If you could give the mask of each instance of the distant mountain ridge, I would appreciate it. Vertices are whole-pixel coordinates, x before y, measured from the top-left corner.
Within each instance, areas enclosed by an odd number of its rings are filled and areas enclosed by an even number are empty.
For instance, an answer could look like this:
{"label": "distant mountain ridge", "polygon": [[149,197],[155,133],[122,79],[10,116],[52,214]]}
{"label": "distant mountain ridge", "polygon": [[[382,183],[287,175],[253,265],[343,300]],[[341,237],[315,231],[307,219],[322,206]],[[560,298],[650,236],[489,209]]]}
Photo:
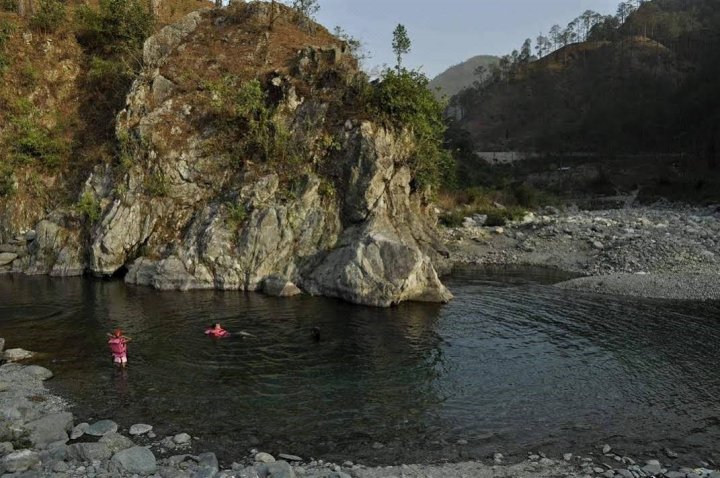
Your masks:
{"label": "distant mountain ridge", "polygon": [[488,55],[477,55],[461,63],[454,65],[432,79],[429,85],[434,92],[437,92],[438,96],[444,96],[451,97],[455,95],[465,88],[469,87],[478,79],[475,72],[478,67],[483,66],[489,69],[492,65],[496,65],[499,61],[499,57]]}
{"label": "distant mountain ridge", "polygon": [[537,152],[586,151],[614,153],[681,152],[706,163],[710,169],[720,166],[720,90],[716,87],[720,74],[720,11],[717,0],[652,0],[641,4],[638,9],[620,20],[610,16],[588,32],[586,41],[571,43],[535,62],[531,56],[523,61],[522,55],[504,59],[483,84],[464,90],[450,100],[461,113],[460,127],[467,131],[476,150],[493,151],[533,151]]}

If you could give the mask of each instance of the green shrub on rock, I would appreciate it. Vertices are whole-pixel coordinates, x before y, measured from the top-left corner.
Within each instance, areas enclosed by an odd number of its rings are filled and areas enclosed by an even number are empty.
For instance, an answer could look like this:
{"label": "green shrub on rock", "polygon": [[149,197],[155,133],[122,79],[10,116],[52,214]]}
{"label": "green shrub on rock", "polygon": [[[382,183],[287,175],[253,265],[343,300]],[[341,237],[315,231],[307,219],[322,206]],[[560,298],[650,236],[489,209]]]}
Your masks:
{"label": "green shrub on rock", "polygon": [[422,189],[436,190],[440,187],[451,185],[454,181],[454,163],[450,154],[443,146],[446,127],[443,116],[444,105],[435,98],[428,87],[429,81],[425,75],[417,71],[402,69],[397,70],[387,69],[375,83],[366,92],[367,96],[366,101],[371,116],[398,130],[407,129],[412,132],[415,142],[415,150],[413,155],[412,164],[417,184]]}
{"label": "green shrub on rock", "polygon": [[38,8],[35,14],[30,18],[30,25],[34,30],[46,33],[52,33],[56,31],[65,23],[66,17],[66,8],[64,3],[58,0],[39,0],[38,4]]}
{"label": "green shrub on rock", "polygon": [[132,62],[139,66],[143,43],[152,33],[155,21],[149,2],[142,0],[100,0],[97,10],[87,5],[80,7],[76,12],[76,18],[79,40],[90,51],[105,58],[111,57],[121,58],[125,61]]}
{"label": "green shrub on rock", "polygon": [[94,194],[89,191],[85,191],[76,206],[76,208],[85,218],[90,224],[97,222],[100,218],[101,212],[101,207]]}
{"label": "green shrub on rock", "polygon": [[15,182],[12,169],[9,165],[3,164],[0,167],[0,197],[4,197],[12,195],[15,191]]}
{"label": "green shrub on rock", "polygon": [[214,120],[218,130],[214,146],[218,150],[235,158],[266,163],[272,162],[279,174],[290,177],[302,166],[302,152],[292,138],[292,134],[281,120],[275,119],[276,107],[269,103],[267,93],[258,80],[243,81],[234,76],[226,76],[220,80],[206,84],[212,109],[215,116]]}
{"label": "green shrub on rock", "polygon": [[44,166],[52,168],[58,165],[62,154],[66,149],[65,143],[58,137],[57,132],[48,129],[39,124],[31,115],[15,117],[11,120],[12,131],[10,139],[11,149],[11,160],[17,164],[26,164],[39,163]]}

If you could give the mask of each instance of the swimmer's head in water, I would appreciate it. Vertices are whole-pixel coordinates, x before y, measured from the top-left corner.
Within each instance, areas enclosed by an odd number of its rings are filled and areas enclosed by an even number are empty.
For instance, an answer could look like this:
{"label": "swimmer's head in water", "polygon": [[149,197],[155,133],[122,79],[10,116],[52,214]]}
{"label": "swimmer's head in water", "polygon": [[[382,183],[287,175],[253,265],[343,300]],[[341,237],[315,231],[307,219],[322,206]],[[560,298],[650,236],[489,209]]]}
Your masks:
{"label": "swimmer's head in water", "polygon": [[116,337],[121,337],[123,335],[123,331],[119,328],[118,328],[114,330],[113,335]]}

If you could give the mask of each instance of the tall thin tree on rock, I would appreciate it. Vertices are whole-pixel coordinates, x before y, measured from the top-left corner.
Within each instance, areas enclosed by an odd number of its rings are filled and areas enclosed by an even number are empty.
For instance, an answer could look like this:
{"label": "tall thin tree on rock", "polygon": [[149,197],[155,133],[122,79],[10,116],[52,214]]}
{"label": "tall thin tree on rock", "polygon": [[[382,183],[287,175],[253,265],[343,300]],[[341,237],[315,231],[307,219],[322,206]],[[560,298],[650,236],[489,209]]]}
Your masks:
{"label": "tall thin tree on rock", "polygon": [[405,26],[401,24],[398,24],[393,33],[392,47],[397,59],[397,63],[396,67],[399,73],[402,68],[402,56],[410,52],[412,44]]}

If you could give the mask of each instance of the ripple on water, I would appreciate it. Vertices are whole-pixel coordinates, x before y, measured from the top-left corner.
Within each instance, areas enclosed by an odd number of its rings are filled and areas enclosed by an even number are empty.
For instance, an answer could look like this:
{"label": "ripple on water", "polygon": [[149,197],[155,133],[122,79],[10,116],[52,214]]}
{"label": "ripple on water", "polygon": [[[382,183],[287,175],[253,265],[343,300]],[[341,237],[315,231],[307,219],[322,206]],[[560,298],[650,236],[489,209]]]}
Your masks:
{"label": "ripple on water", "polygon": [[[389,309],[362,308],[326,299],[301,297],[285,300],[234,292],[163,293],[113,282],[67,279],[0,277],[0,324],[9,344],[49,352],[56,377],[51,386],[74,399],[81,417],[113,417],[126,426],[139,421],[154,424],[160,433],[190,431],[227,458],[235,458],[242,444],[258,438],[266,449],[339,459],[354,458],[370,462],[434,460],[484,456],[499,451],[509,454],[542,448],[545,452],[587,450],[608,439],[628,453],[662,445],[684,453],[706,454],[720,439],[720,363],[714,346],[720,338],[720,305],[615,298],[553,289],[547,283],[565,278],[539,270],[489,273],[463,270],[447,281],[457,298],[447,306],[408,304]],[[104,333],[121,326],[131,338],[129,370],[117,372],[109,363]],[[217,321],[233,331],[245,330],[255,337],[213,341],[203,335],[204,327]],[[314,343],[309,331],[320,326],[322,342]],[[470,442],[461,448],[450,445],[461,438]],[[384,449],[372,449],[374,441],[386,444]]]}

